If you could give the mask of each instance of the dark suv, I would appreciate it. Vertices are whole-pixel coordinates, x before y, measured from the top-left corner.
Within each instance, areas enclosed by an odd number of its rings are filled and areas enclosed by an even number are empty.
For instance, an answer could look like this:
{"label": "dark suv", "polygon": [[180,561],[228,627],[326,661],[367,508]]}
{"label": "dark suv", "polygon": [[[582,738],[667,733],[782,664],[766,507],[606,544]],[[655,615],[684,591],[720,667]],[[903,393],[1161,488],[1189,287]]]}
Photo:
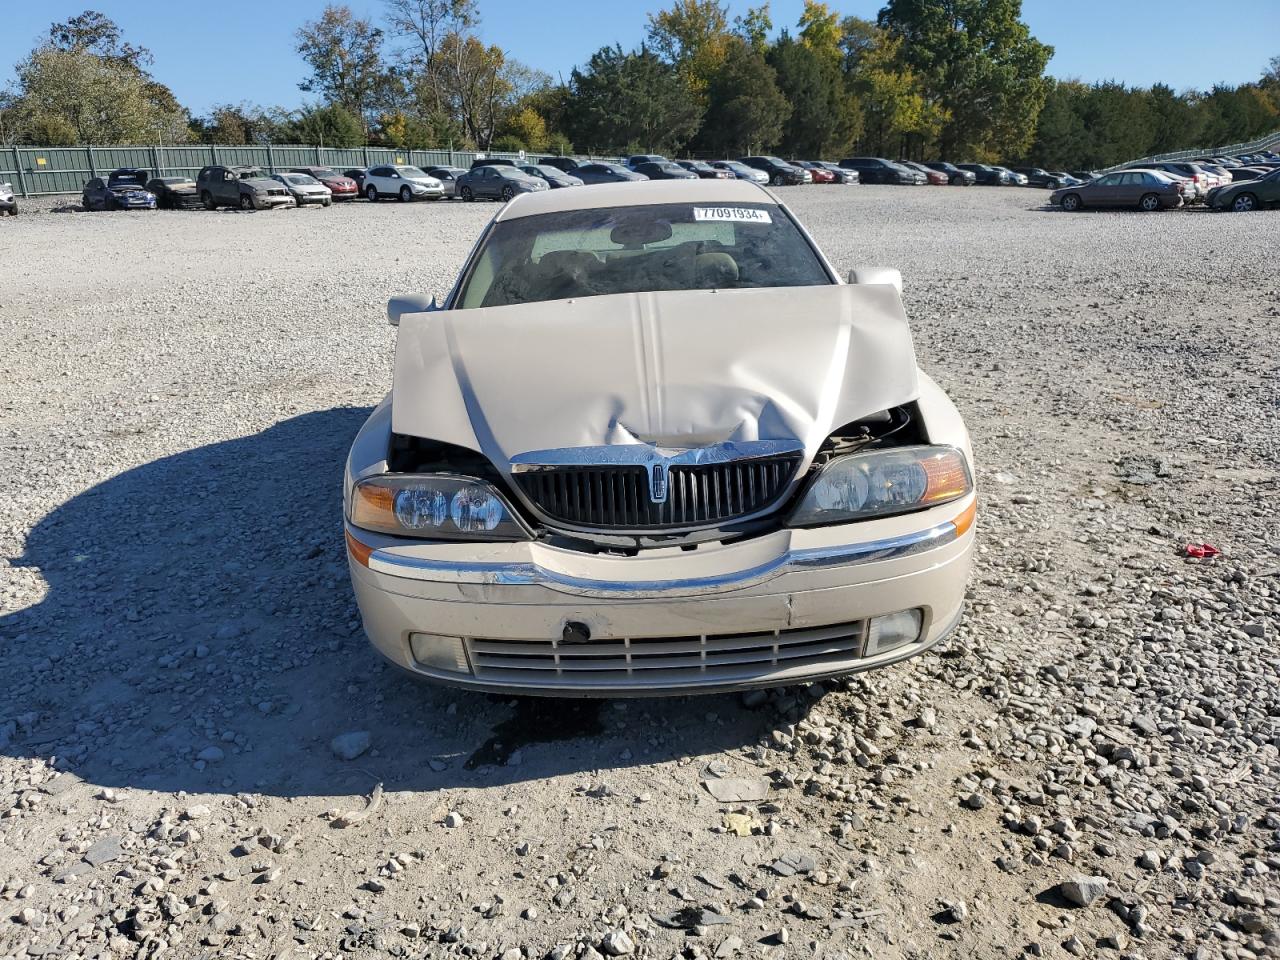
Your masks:
{"label": "dark suv", "polygon": [[1015,180],[1010,173],[989,165],[974,163],[963,163],[956,165],[961,169],[974,173],[977,185],[1000,186],[1015,185]]}
{"label": "dark suv", "polygon": [[775,186],[788,185],[798,185],[807,182],[808,178],[805,171],[773,156],[753,156],[740,158],[739,162],[756,169],[760,170],[768,175],[770,184]]}
{"label": "dark suv", "polygon": [[868,157],[842,159],[838,164],[842,167],[859,171],[860,183],[867,184],[915,185],[927,183],[927,178],[924,174],[883,158]]}
{"label": "dark suv", "polygon": [[197,186],[201,200],[206,209],[212,210],[220,206],[237,206],[245,210],[273,208],[279,206],[294,206],[295,201],[285,185],[273,179],[260,168],[251,166],[236,166],[210,165],[201,169],[197,178]]}
{"label": "dark suv", "polygon": [[974,184],[977,176],[971,171],[963,170],[948,162],[936,161],[938,162],[925,162],[923,165],[931,169],[947,174],[951,185],[969,186]]}

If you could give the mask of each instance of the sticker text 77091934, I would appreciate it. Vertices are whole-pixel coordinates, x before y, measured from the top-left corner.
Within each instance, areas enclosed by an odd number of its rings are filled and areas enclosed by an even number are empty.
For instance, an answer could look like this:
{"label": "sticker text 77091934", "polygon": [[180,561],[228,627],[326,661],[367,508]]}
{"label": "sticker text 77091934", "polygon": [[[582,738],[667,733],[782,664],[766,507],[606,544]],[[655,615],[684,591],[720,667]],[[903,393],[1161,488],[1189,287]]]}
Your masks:
{"label": "sticker text 77091934", "polygon": [[741,207],[694,207],[693,212],[695,221],[719,221],[753,223],[772,223],[771,217],[768,211],[762,209]]}

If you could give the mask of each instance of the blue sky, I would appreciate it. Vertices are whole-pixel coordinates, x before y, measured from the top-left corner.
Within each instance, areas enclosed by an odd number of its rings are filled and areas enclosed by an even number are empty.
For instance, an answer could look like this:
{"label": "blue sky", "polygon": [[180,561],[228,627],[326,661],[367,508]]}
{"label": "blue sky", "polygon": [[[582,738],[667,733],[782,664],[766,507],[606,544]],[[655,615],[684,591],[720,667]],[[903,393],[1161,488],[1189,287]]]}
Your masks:
{"label": "blue sky", "polygon": [[[6,3],[0,34],[0,85],[13,81],[12,68],[47,31],[49,24],[93,7],[114,18],[124,29],[127,40],[153,50],[155,77],[172,88],[182,103],[200,114],[215,103],[248,101],[265,105],[299,106],[307,97],[296,87],[306,70],[293,51],[293,33],[300,24],[316,17],[325,0],[220,0],[216,3],[164,0],[44,0],[28,4]],[[1057,49],[1048,71],[1055,76],[1088,80],[1113,79],[1140,86],[1163,80],[1176,89],[1209,87],[1218,82],[1238,83],[1259,78],[1271,56],[1280,55],[1280,0],[1232,0],[1227,14],[1212,0],[1024,0],[1023,16],[1037,37]],[[629,49],[643,38],[647,11],[661,8],[667,0],[480,0],[483,36],[530,65],[563,77],[599,47],[617,42]],[[803,0],[773,0],[771,7],[776,27],[794,25]],[[874,18],[882,0],[838,0],[829,5],[843,13]],[[381,0],[346,0],[358,14],[381,15]],[[753,4],[748,0],[729,0],[735,15]]]}

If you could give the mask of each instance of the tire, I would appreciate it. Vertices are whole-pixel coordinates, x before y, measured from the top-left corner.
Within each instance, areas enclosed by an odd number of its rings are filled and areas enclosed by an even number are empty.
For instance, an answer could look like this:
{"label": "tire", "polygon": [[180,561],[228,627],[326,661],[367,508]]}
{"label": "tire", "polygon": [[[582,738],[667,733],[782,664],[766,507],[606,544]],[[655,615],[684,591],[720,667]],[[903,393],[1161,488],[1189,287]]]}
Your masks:
{"label": "tire", "polygon": [[217,205],[210,191],[205,190],[201,194],[201,200],[202,204],[206,210],[211,211],[215,210]]}
{"label": "tire", "polygon": [[1241,193],[1234,198],[1231,204],[1231,208],[1232,212],[1253,212],[1257,210],[1259,206],[1257,197],[1251,193]]}
{"label": "tire", "polygon": [[378,193],[376,187],[373,185],[368,185],[365,189],[365,197],[371,202],[376,202],[378,198]]}
{"label": "tire", "polygon": [[1071,193],[1064,196],[1061,201],[1062,210],[1069,212],[1074,212],[1080,210],[1082,206],[1082,201],[1078,194]]}
{"label": "tire", "polygon": [[252,210],[256,209],[252,195],[248,194],[241,194],[239,205],[241,210]]}
{"label": "tire", "polygon": [[463,185],[461,189],[461,196],[464,202],[472,202],[475,198],[471,189],[468,185]]}
{"label": "tire", "polygon": [[507,186],[503,188],[501,196],[504,202],[510,202],[514,196],[514,192],[513,187]]}
{"label": "tire", "polygon": [[408,186],[403,186],[399,191],[399,197],[400,201],[406,203],[411,201],[412,197],[412,192]]}
{"label": "tire", "polygon": [[1160,199],[1158,195],[1153,193],[1142,195],[1139,202],[1139,209],[1145,212],[1155,212],[1161,209]]}
{"label": "tire", "polygon": [[783,186],[783,177],[779,174],[773,174],[770,180],[770,185],[777,187]]}
{"label": "tire", "polygon": [[326,208],[330,207],[332,203],[332,199],[326,199],[321,201],[321,205]]}

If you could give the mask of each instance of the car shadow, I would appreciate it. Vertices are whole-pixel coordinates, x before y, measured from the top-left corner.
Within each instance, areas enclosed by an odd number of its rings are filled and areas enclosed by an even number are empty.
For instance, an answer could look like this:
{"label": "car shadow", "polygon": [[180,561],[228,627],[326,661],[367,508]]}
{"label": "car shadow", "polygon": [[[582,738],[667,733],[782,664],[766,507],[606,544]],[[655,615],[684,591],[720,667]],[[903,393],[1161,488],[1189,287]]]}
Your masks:
{"label": "car shadow", "polygon": [[[34,568],[48,589],[41,600],[0,617],[0,754],[46,759],[92,784],[164,791],[259,793],[283,796],[362,794],[377,780],[388,790],[415,790],[512,782],[697,756],[750,744],[765,734],[776,710],[753,712],[732,696],[620,701],[517,701],[420,683],[381,662],[363,636],[349,582],[341,528],[341,474],[346,451],[369,409],[345,407],[298,415],[249,436],[197,447],[124,471],[54,508],[31,531],[12,566]],[[368,732],[369,749],[353,760],[339,759],[330,745],[335,735]],[[787,699],[794,718],[813,701],[806,693]]]}

